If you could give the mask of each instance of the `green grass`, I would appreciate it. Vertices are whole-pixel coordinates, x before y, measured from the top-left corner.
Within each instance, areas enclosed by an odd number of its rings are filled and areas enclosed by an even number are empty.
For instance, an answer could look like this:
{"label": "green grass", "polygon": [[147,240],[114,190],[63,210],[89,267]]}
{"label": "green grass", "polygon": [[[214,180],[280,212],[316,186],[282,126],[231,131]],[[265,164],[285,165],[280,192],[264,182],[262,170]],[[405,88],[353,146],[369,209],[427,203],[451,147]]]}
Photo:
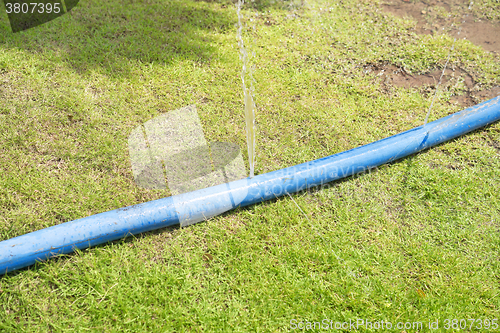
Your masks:
{"label": "green grass", "polygon": [[[0,277],[0,331],[197,331],[289,331],[291,319],[317,321],[328,319],[339,322],[357,318],[398,322],[440,320],[440,328],[446,318],[473,318],[492,319],[500,317],[500,235],[500,127],[497,123],[409,158],[332,184],[327,188],[296,194],[294,199],[307,216],[287,197],[233,211],[184,229],[174,228],[153,232],[82,251]],[[135,186],[128,154],[127,138],[133,128],[161,114],[191,104],[197,105],[207,141],[234,142],[246,153],[243,106],[236,30],[237,14],[232,2],[174,1],[82,1],[71,13],[43,26],[12,35],[5,14],[0,25],[0,79],[0,240],[6,239],[85,216],[171,195],[167,190],[144,190]],[[364,65],[386,61],[417,74],[443,67],[454,39],[443,36],[420,36],[411,31],[416,22],[400,19],[381,11],[379,1],[346,0],[335,4],[313,0],[304,3],[260,1],[245,9],[245,42],[253,56],[257,111],[257,175],[319,158],[377,140],[422,124],[432,97],[422,89],[383,88],[379,79],[364,70]],[[450,66],[466,69],[484,89],[500,84],[500,57],[462,40],[451,55]],[[453,91],[442,91],[437,98],[431,121],[461,109],[448,101]],[[499,17],[499,11],[492,1],[483,1],[485,15]]]}

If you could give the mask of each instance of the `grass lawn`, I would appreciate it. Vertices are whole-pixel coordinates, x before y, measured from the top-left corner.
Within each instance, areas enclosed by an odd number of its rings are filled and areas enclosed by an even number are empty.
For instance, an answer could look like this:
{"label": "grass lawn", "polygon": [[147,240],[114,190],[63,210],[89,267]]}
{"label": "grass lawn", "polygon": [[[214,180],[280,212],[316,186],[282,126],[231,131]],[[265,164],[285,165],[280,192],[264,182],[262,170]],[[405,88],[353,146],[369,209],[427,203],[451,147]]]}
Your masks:
{"label": "grass lawn", "polygon": [[[312,190],[230,212],[190,227],[164,229],[78,252],[0,277],[0,331],[213,332],[244,332],[293,331],[293,323],[328,319],[335,323],[352,320],[391,321],[394,332],[421,332],[429,329],[397,329],[395,323],[439,321],[439,331],[444,331],[445,319],[500,319],[500,122],[411,157],[332,184],[329,188]],[[82,0],[70,13],[38,27],[12,35],[6,14],[0,17],[0,240],[109,210],[168,196],[170,190],[145,190],[135,185],[128,149],[128,136],[134,127],[169,111],[196,103],[207,141],[235,142],[246,155],[245,128],[236,27],[237,15],[232,1],[158,0]],[[244,38],[254,65],[257,134],[256,175],[337,153],[422,125],[436,85],[401,88],[384,81],[374,67],[395,66],[414,76],[442,69],[454,42],[446,33],[422,35],[415,33],[415,21],[382,11],[383,0],[305,1],[274,2],[262,0],[244,6]],[[463,76],[452,74],[436,98],[430,121],[463,109],[452,97],[482,91],[500,85],[500,55],[463,40],[456,41],[447,67],[473,77],[473,88],[468,87]],[[499,19],[500,9],[493,0],[478,0],[473,7],[475,15]]]}

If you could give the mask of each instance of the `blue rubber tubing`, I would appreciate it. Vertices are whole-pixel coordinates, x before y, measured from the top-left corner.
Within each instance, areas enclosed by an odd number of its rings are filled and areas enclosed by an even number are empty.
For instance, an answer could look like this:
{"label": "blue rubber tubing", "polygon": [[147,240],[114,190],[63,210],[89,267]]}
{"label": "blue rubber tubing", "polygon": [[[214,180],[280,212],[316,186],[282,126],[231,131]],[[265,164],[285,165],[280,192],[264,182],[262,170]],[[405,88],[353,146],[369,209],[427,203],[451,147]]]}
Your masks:
{"label": "blue rubber tubing", "polygon": [[333,155],[309,162],[268,173],[195,191],[110,211],[57,225],[0,242],[0,274],[4,274],[59,255],[73,252],[76,248],[83,249],[143,232],[179,224],[184,226],[202,221],[232,209],[253,204],[317,186],[362,172],[386,163],[394,161],[462,135],[500,120],[500,96],[419,127],[375,142]]}

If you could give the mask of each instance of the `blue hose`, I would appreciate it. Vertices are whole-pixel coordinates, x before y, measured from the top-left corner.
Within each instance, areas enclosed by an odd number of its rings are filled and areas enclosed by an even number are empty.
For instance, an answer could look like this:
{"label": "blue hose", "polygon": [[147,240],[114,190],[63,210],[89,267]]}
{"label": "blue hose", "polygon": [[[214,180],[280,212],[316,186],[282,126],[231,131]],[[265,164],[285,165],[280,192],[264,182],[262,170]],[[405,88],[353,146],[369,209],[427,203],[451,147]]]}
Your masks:
{"label": "blue hose", "polygon": [[402,158],[500,120],[500,96],[427,124],[387,138],[334,155],[280,170],[212,187],[106,212],[54,226],[0,242],[0,274],[4,274],[59,255],[73,252],[76,248],[82,249],[126,237],[131,235],[178,224],[185,226],[202,221],[237,207],[241,207],[272,199],[353,175]]}

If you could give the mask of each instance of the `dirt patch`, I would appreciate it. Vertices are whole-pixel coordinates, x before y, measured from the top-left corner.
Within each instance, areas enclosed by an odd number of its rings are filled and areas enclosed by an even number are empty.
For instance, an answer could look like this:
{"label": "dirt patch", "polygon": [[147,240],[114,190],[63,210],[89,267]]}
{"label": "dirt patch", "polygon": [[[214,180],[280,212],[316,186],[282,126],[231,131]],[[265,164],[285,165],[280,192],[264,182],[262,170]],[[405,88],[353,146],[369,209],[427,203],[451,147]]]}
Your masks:
{"label": "dirt patch", "polygon": [[492,21],[474,16],[468,8],[470,0],[448,0],[444,1],[430,0],[426,0],[411,2],[408,0],[389,0],[381,7],[386,11],[401,17],[410,17],[418,21],[414,31],[421,34],[433,34],[448,33],[451,37],[464,38],[476,45],[481,46],[487,51],[500,53],[500,22]]}
{"label": "dirt patch", "polygon": [[[378,77],[384,89],[389,90],[391,86],[405,88],[414,88],[421,89],[423,93],[434,93],[437,85],[442,74],[442,70],[436,69],[423,74],[416,75],[406,72],[404,68],[399,67],[392,64],[382,63],[376,64],[368,64],[364,66],[365,73],[373,73]],[[462,87],[462,92],[452,97],[450,101],[465,107],[471,106],[500,95],[500,86],[485,90],[477,90],[476,83],[473,76],[466,71],[460,68],[447,68],[444,73],[439,88],[440,91],[452,89],[455,87]]]}
{"label": "dirt patch", "polygon": [[[384,83],[389,84],[389,83],[397,87],[409,88],[416,87],[421,87],[425,85],[433,87],[437,84],[442,73],[442,70],[436,70],[420,75],[412,75],[408,73],[402,68],[390,64],[382,65],[377,64],[375,65],[371,65],[365,66],[365,70],[372,70],[375,74],[384,78]],[[466,72],[458,68],[454,70],[447,68],[441,81],[441,85],[447,85],[452,80],[456,78],[462,78],[467,88],[471,90],[474,86],[474,78]]]}

